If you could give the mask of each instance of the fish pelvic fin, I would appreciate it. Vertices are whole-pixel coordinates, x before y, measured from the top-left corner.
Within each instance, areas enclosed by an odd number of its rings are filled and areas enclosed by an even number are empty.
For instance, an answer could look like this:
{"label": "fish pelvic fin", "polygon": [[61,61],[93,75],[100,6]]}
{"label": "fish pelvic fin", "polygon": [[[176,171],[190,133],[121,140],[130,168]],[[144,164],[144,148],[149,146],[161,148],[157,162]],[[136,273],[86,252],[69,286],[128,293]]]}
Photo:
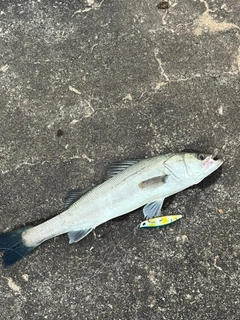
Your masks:
{"label": "fish pelvic fin", "polygon": [[4,267],[7,267],[17,262],[17,261],[22,259],[36,247],[29,247],[25,245],[22,237],[22,233],[26,230],[30,228],[28,227],[29,228],[24,228],[0,234],[0,251],[4,251],[2,258],[3,259],[2,263]]}
{"label": "fish pelvic fin", "polygon": [[146,204],[143,209],[144,218],[146,219],[150,219],[156,217],[160,215],[162,206],[164,201],[164,198],[160,198],[154,202]]}

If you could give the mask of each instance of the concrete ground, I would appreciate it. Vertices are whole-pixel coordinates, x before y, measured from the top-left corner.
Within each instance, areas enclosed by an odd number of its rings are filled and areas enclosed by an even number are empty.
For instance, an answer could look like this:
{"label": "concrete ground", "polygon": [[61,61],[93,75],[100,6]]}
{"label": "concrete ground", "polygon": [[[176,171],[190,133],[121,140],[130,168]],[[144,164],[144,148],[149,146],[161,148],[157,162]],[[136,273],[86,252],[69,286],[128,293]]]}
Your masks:
{"label": "concrete ground", "polygon": [[43,221],[63,210],[63,198],[70,188],[94,185],[102,181],[107,167],[111,162],[126,159],[147,157],[167,152],[194,149],[206,152],[216,152],[225,159],[221,174],[217,172],[199,187],[190,188],[176,195],[165,209],[163,214],[182,213],[183,219],[163,229],[139,230],[139,223],[143,219],[142,210],[134,212],[121,221],[110,221],[99,227],[78,244],[69,245],[65,235],[44,243],[27,257],[10,268],[0,269],[1,319],[98,319],[235,320],[240,319],[239,269],[240,255],[239,189],[240,144],[240,14],[240,1],[196,0],[177,1],[133,0],[11,1],[0,1],[0,79],[1,83],[0,126],[1,187],[0,192],[0,232]]}

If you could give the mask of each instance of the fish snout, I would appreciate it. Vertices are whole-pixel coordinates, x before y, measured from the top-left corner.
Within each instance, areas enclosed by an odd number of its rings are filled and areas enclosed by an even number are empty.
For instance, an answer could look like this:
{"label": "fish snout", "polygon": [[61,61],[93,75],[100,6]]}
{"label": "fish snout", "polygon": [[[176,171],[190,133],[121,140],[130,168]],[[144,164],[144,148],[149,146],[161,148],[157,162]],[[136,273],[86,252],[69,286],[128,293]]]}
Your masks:
{"label": "fish snout", "polygon": [[215,170],[222,165],[223,161],[224,163],[223,159],[219,159],[217,155],[211,155],[205,158],[207,159],[204,159],[203,164],[206,169],[209,169],[211,167],[216,168],[213,170]]}

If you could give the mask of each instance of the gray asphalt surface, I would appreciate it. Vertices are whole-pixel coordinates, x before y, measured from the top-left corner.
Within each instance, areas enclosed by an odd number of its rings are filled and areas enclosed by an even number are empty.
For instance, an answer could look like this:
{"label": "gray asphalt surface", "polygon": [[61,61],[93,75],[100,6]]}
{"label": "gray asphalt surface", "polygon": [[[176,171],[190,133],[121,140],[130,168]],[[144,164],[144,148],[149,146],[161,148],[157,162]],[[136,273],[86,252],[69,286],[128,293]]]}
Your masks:
{"label": "gray asphalt surface", "polygon": [[44,221],[62,211],[64,196],[70,188],[92,186],[102,181],[107,167],[111,162],[134,158],[144,158],[162,153],[194,149],[206,152],[216,152],[226,160],[221,171],[212,176],[200,187],[193,187],[176,195],[164,210],[164,214],[184,214],[183,219],[163,229],[140,230],[138,226],[143,217],[140,209],[120,221],[111,221],[99,227],[79,243],[70,246],[66,235],[44,243],[23,260],[10,268],[0,270],[0,319],[129,319],[236,320],[240,318],[239,270],[240,250],[239,196],[240,140],[239,94],[240,76],[240,1],[169,1],[169,8],[160,1],[149,0],[23,1],[0,1],[0,79],[1,83],[0,126],[1,187],[0,192],[0,233]]}

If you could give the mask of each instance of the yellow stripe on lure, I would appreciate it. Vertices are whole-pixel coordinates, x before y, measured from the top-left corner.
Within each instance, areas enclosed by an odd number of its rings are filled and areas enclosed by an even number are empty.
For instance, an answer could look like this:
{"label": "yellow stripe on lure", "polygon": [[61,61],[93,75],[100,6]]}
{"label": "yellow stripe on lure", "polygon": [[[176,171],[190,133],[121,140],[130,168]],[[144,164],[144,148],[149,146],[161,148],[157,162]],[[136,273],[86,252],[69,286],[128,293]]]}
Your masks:
{"label": "yellow stripe on lure", "polygon": [[182,218],[182,215],[171,215],[167,216],[162,216],[149,219],[141,222],[140,227],[141,228],[146,228],[159,227],[167,225],[172,223]]}

